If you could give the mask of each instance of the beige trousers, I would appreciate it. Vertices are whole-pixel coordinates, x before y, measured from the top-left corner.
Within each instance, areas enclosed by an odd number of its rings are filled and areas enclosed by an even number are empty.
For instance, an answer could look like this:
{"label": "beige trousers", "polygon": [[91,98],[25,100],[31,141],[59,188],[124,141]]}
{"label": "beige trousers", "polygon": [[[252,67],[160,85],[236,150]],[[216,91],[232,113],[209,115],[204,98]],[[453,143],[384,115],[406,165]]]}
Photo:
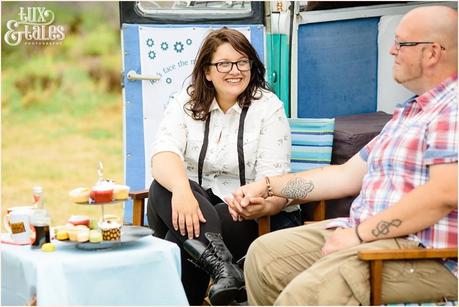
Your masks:
{"label": "beige trousers", "polygon": [[[320,253],[326,239],[334,231],[324,229],[329,220],[303,226],[277,231],[260,237],[251,244],[244,267],[245,276],[249,305],[370,305],[369,265],[357,258],[357,251],[365,249],[393,249],[418,247],[416,242],[404,239],[387,239],[363,244],[324,256]],[[457,300],[458,287],[457,278],[438,261],[429,260],[419,261],[390,261],[384,264],[382,298],[384,303],[395,303],[433,301],[440,301],[444,296],[450,300]]]}

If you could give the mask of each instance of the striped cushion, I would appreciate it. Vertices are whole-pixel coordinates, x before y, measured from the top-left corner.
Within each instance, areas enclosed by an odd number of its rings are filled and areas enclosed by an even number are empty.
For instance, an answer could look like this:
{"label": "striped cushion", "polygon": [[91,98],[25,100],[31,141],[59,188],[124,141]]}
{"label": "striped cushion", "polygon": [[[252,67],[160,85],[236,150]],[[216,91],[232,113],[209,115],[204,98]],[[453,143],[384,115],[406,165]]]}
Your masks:
{"label": "striped cushion", "polygon": [[298,119],[289,119],[292,139],[291,166],[291,172],[297,172],[330,164],[333,142],[334,122],[335,122],[334,118],[300,118]]}

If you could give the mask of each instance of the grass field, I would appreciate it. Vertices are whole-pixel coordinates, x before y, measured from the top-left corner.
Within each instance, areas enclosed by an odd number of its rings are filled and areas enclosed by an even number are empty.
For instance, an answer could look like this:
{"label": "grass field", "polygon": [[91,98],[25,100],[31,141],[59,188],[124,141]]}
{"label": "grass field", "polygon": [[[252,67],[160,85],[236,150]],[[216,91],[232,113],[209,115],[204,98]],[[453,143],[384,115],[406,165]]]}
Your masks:
{"label": "grass field", "polygon": [[[46,206],[50,212],[53,225],[64,224],[70,215],[87,214],[94,218],[100,218],[100,207],[72,204],[68,198],[68,191],[79,186],[91,187],[97,180],[97,163],[102,160],[105,168],[105,177],[123,184],[123,128],[121,87],[120,83],[121,55],[118,8],[118,2],[66,3],[51,2],[45,6],[55,12],[55,24],[64,24],[66,36],[61,45],[51,46],[31,46],[19,45],[15,47],[3,44],[2,55],[2,187],[1,195],[2,217],[7,207],[32,204],[32,186],[43,185]],[[2,7],[3,38],[6,20],[17,19],[18,6],[31,6],[31,2],[3,2]],[[106,213],[122,216],[122,205],[106,205]]]}

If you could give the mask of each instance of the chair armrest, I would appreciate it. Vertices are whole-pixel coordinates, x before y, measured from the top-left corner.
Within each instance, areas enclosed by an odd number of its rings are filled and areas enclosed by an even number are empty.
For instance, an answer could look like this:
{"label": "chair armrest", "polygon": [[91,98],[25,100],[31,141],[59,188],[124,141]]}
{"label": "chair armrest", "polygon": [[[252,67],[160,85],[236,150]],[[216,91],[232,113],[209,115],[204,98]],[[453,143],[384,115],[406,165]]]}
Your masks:
{"label": "chair armrest", "polygon": [[371,293],[370,297],[371,301],[371,305],[382,305],[382,282],[383,260],[390,260],[423,259],[434,259],[453,258],[457,258],[458,253],[457,249],[451,248],[434,249],[418,248],[412,249],[398,249],[376,250],[366,250],[358,252],[358,258],[364,261],[368,261],[370,266],[370,283]]}
{"label": "chair armrest", "polygon": [[414,259],[430,259],[457,258],[458,254],[458,250],[453,248],[430,249],[424,248],[416,248],[412,249],[401,249],[379,250],[370,250],[360,251],[358,254],[359,259],[368,261],[377,260],[391,260]]}
{"label": "chair armrest", "polygon": [[144,216],[145,212],[144,207],[144,200],[149,197],[148,196],[148,190],[143,190],[139,191],[133,191],[129,193],[129,197],[133,200],[133,225],[142,226],[144,225]]}

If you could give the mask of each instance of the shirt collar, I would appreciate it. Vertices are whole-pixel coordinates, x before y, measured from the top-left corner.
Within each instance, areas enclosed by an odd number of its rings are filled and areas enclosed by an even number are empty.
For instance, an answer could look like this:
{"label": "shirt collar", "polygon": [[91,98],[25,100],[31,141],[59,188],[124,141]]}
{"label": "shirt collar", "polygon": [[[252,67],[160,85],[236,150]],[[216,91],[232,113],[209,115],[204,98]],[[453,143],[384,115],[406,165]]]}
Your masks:
{"label": "shirt collar", "polygon": [[421,109],[425,111],[427,109],[431,106],[435,104],[436,98],[438,94],[442,92],[452,84],[457,82],[457,74],[455,74],[445,80],[435,87],[419,96],[415,95],[411,97],[402,103],[397,105],[397,107],[405,107],[413,103],[417,103],[420,105]]}
{"label": "shirt collar", "polygon": [[[220,110],[221,112],[221,109],[219,105],[215,98],[214,98],[209,108],[209,112],[212,112],[216,110]],[[238,103],[236,103],[227,111],[233,111],[239,114],[242,112],[242,108],[240,107]]]}
{"label": "shirt collar", "polygon": [[441,93],[451,85],[456,82],[457,82],[457,74],[454,74],[445,80],[435,87],[419,96],[415,98],[416,102],[419,103],[420,107],[424,110],[428,109],[430,107],[435,104],[436,98]]}

